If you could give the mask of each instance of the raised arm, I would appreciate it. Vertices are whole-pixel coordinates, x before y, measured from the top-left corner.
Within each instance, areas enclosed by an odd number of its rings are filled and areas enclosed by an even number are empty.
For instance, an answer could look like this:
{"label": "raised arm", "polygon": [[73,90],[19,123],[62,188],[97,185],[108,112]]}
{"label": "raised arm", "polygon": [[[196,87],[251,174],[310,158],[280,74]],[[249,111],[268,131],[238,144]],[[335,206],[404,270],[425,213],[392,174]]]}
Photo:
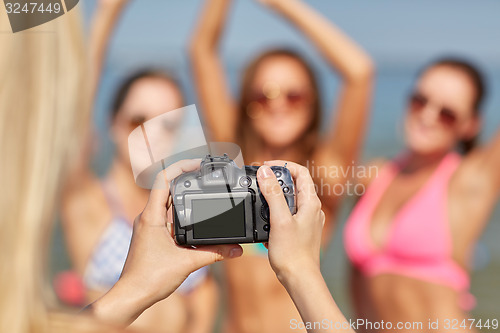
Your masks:
{"label": "raised arm", "polygon": [[342,85],[339,97],[335,107],[335,115],[332,119],[330,130],[319,152],[318,156],[322,159],[325,165],[337,165],[346,167],[356,160],[362,144],[370,106],[374,72],[374,66],[371,59],[367,53],[337,27],[318,13],[305,4],[298,0],[261,0],[299,28],[312,42],[331,66],[342,77]]}
{"label": "raised arm", "polygon": [[98,88],[108,48],[110,39],[117,22],[124,8],[128,2],[128,0],[101,0],[97,2],[97,7],[92,22],[89,42],[90,56],[90,61],[92,73],[93,93],[94,97]]}
{"label": "raised arm", "polygon": [[234,142],[238,117],[233,100],[231,98],[224,71],[218,52],[219,43],[224,27],[231,0],[207,0],[203,9],[197,26],[190,42],[189,51],[194,80],[201,108],[212,140],[219,141]]}
{"label": "raised arm", "polygon": [[325,216],[321,209],[321,203],[316,193],[313,181],[307,169],[294,163],[287,162],[288,167],[295,181],[297,197],[297,213],[292,216],[277,180],[269,165],[284,165],[285,161],[272,161],[259,168],[258,173],[259,187],[269,205],[271,228],[268,247],[270,263],[278,278],[289,294],[300,313],[303,323],[296,323],[290,322],[290,328],[307,328],[307,332],[353,332],[331,295],[320,271],[320,253],[322,228],[325,222]]}
{"label": "raised arm", "polygon": [[[486,188],[488,195],[492,197],[493,202],[497,200],[500,193],[500,127],[497,132],[490,142],[467,155],[464,160],[463,164],[469,178],[474,181],[475,184],[483,184],[488,188]],[[478,181],[482,179],[482,182]]]}
{"label": "raised arm", "polygon": [[[95,129],[93,125],[91,113],[89,118],[84,126],[84,140],[76,158],[70,166],[63,190],[61,212],[62,220],[65,236],[73,265],[79,271],[87,256],[86,251],[92,247],[89,237],[85,237],[91,229],[88,222],[99,209],[92,209],[95,201],[87,200],[95,197],[95,190],[90,185],[98,181],[89,166],[95,145],[94,134]],[[110,37],[119,16],[128,0],[101,0],[97,2],[97,7],[92,22],[89,44],[89,51],[87,55],[90,67],[90,99],[88,107],[92,108],[96,95]]]}
{"label": "raised arm", "polygon": [[[113,30],[124,8],[129,0],[101,0],[97,2],[97,6],[92,20],[91,29],[89,40],[89,46],[88,59],[90,67],[90,78],[91,82],[90,89],[92,101],[88,107],[93,107],[93,101],[96,97],[103,66],[106,58],[106,53]],[[75,162],[71,167],[65,190],[67,196],[72,190],[81,188],[81,184],[88,181],[92,176],[88,166],[92,154],[93,146],[94,128],[90,126],[86,130],[84,141],[81,151]],[[88,123],[92,124],[92,120]]]}
{"label": "raised arm", "polygon": [[499,128],[494,138],[485,148],[484,156],[485,160],[485,164],[493,180],[494,186],[494,190],[497,197],[500,193],[500,171],[499,173],[500,167],[500,128]]}
{"label": "raised arm", "polygon": [[[450,218],[460,224],[460,232],[459,236],[470,242],[476,242],[484,231],[487,225],[491,221],[490,217],[496,206],[500,195],[500,127],[493,139],[485,145],[472,150],[463,158],[459,167],[451,179],[449,192],[450,194],[450,202],[455,204],[450,205]],[[465,251],[469,247],[464,247]]]}

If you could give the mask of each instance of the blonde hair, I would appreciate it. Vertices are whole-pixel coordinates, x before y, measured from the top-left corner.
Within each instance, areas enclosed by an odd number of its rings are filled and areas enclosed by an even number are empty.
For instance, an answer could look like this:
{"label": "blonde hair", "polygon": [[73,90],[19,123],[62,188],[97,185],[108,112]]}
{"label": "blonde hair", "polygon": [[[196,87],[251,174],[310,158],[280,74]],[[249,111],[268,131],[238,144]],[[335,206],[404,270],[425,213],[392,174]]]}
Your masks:
{"label": "blonde hair", "polygon": [[68,163],[73,159],[89,121],[89,98],[85,77],[87,59],[84,46],[79,13],[75,9],[57,19],[33,29],[13,34],[10,29],[5,11],[0,11],[0,72],[2,76],[0,80],[0,264],[0,332],[18,333],[54,331],[53,320],[49,319],[49,310],[52,304],[47,281],[47,252],[52,226],[54,210]]}

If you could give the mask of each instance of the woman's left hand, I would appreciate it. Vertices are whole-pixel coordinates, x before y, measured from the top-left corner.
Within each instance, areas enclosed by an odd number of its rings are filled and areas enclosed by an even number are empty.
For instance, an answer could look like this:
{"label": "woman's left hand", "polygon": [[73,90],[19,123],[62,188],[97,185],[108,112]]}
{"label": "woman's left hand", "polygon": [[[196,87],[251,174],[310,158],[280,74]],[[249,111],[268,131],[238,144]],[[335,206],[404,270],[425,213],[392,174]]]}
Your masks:
{"label": "woman's left hand", "polygon": [[201,246],[195,249],[178,246],[172,236],[172,208],[167,209],[167,203],[170,195],[169,190],[170,181],[182,173],[196,170],[200,164],[200,160],[184,160],[170,166],[158,175],[154,186],[145,209],[136,219],[134,223],[133,234],[128,256],[119,280],[112,289],[92,306],[93,313],[99,318],[119,324],[130,324],[146,309],[155,303],[166,298],[194,271],[202,267],[224,259],[239,257],[242,253],[242,248],[235,244],[229,245]]}

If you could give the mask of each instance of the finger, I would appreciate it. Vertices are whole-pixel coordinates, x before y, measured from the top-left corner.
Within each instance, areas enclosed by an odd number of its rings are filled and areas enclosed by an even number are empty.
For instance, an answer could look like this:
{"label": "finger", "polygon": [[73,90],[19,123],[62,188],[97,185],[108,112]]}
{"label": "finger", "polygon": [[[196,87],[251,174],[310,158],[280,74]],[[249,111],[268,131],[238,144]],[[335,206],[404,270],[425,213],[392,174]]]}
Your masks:
{"label": "finger", "polygon": [[166,223],[166,226],[168,234],[172,237],[173,240],[175,236],[173,224],[171,223]]}
{"label": "finger", "polygon": [[264,166],[259,167],[257,174],[258,185],[260,190],[267,202],[269,207],[271,221],[278,219],[282,219],[288,215],[292,216],[291,215],[288,205],[282,191],[281,187],[278,182],[274,173],[269,166],[264,165]]}
{"label": "finger", "polygon": [[264,165],[282,166],[286,165],[295,181],[297,211],[307,213],[317,210],[317,206],[321,204],[318,197],[313,180],[307,168],[296,163],[280,160],[276,160],[272,161],[266,161]]}
{"label": "finger", "polygon": [[167,218],[165,222],[165,225],[167,229],[169,234],[174,238],[175,234],[174,232],[173,219],[173,209],[168,209],[167,207]]}
{"label": "finger", "polygon": [[154,214],[164,214],[169,197],[170,181],[185,172],[195,171],[200,165],[200,159],[194,160],[183,160],[175,163],[163,170],[157,175],[147,203],[143,213],[147,216],[157,216]]}
{"label": "finger", "polygon": [[191,252],[195,266],[192,271],[219,261],[240,257],[243,253],[243,250],[241,246],[237,244],[225,244],[223,245],[214,245],[200,246],[195,248],[191,248],[185,249]]}

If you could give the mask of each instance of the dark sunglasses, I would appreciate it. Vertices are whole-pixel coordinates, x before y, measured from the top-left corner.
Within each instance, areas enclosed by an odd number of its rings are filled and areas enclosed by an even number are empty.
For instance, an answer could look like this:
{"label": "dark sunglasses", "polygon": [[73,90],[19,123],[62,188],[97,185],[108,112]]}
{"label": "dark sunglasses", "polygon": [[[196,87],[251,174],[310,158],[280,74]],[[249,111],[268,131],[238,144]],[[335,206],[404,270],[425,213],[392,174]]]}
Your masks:
{"label": "dark sunglasses", "polygon": [[[418,92],[414,92],[416,93],[411,94],[409,98],[409,104],[411,112],[421,112],[429,103],[429,99],[424,95]],[[441,106],[439,110],[439,121],[444,125],[451,127],[455,125],[458,119],[456,112],[445,106]]]}
{"label": "dark sunglasses", "polygon": [[[148,119],[145,116],[139,115],[130,118],[127,123],[131,130],[143,125]],[[170,132],[172,132],[178,129],[180,125],[178,122],[173,122],[164,120],[161,122],[162,130]]]}
{"label": "dark sunglasses", "polygon": [[253,96],[252,101],[256,102],[264,106],[268,104],[272,100],[277,98],[283,94],[285,99],[289,105],[299,105],[308,102],[310,98],[310,94],[306,92],[293,91],[289,91],[285,93],[281,93],[275,97],[268,97],[265,93],[261,92],[255,93]]}

